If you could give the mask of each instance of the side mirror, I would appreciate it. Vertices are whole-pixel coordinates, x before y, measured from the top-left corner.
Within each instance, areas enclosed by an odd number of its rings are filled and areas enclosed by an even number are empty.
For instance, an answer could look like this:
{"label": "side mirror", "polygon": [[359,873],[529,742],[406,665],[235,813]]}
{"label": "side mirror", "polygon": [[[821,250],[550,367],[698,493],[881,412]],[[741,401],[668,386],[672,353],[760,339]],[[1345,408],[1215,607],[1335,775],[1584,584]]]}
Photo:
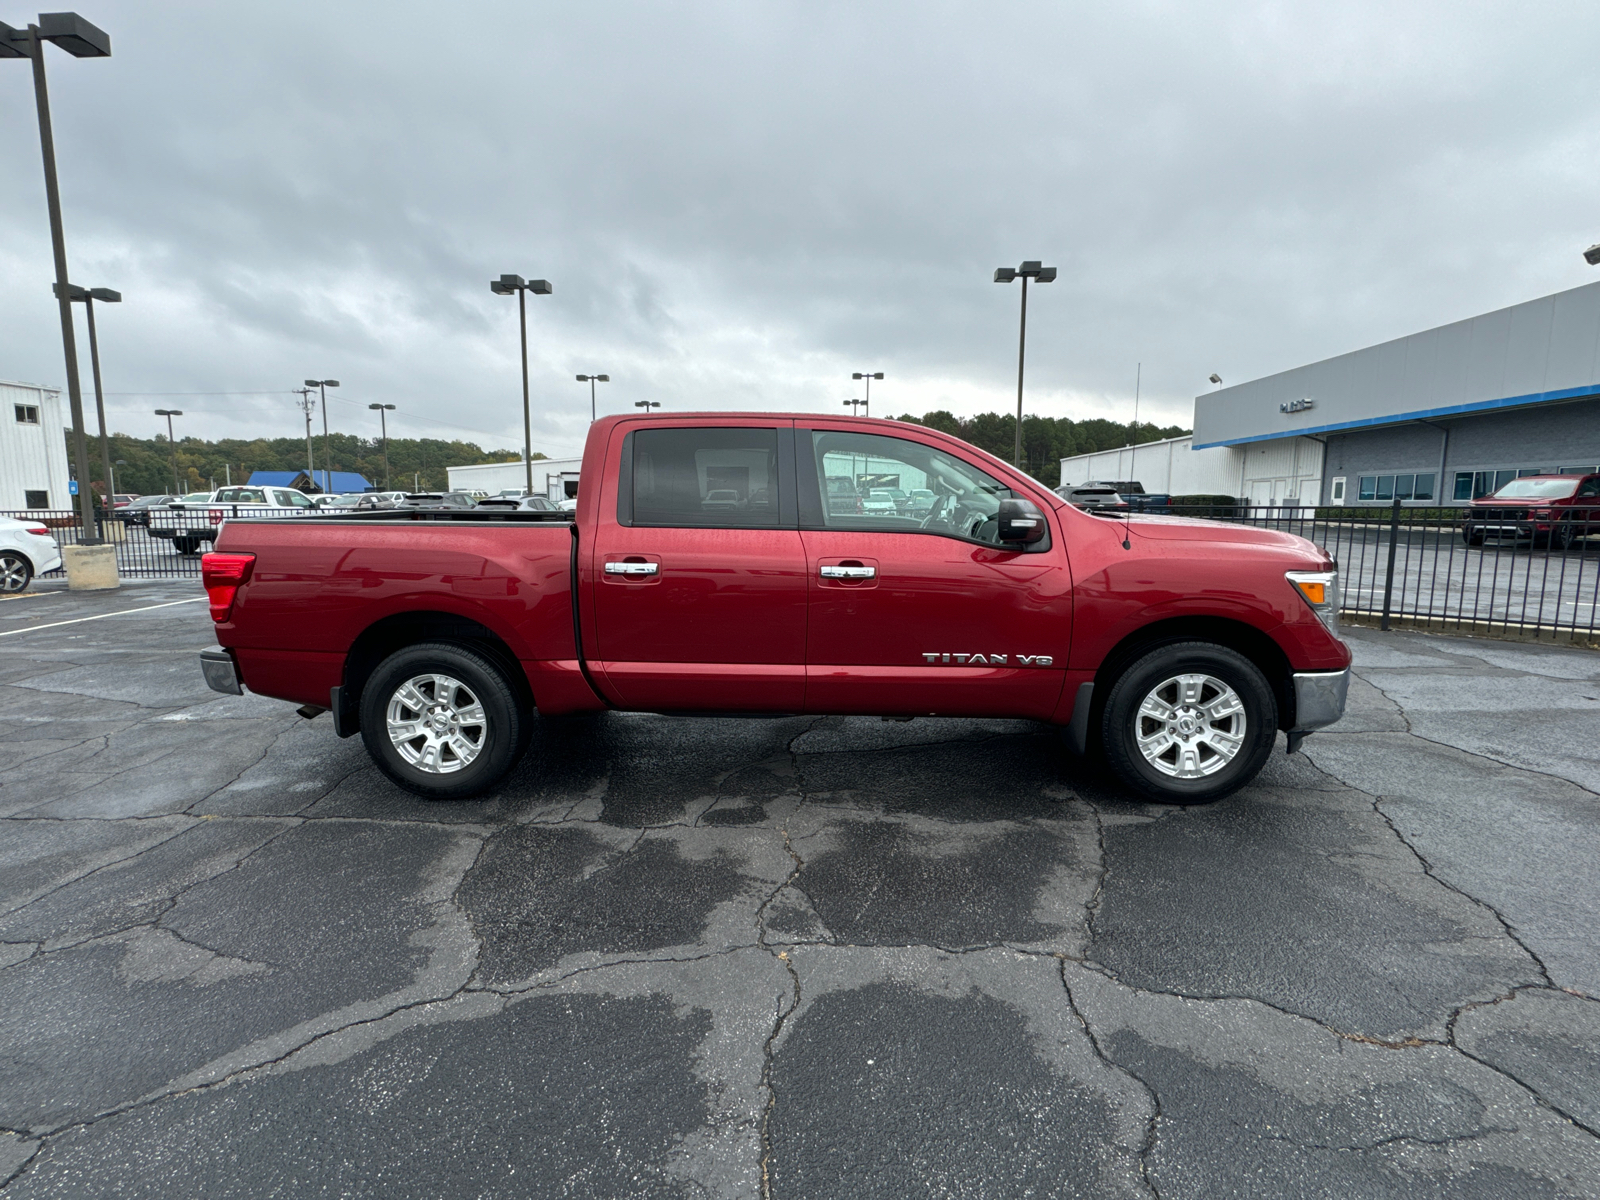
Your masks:
{"label": "side mirror", "polygon": [[1031,544],[1044,538],[1047,527],[1045,517],[1037,506],[1030,500],[1019,498],[1001,499],[997,515],[998,527],[998,540],[1003,543]]}

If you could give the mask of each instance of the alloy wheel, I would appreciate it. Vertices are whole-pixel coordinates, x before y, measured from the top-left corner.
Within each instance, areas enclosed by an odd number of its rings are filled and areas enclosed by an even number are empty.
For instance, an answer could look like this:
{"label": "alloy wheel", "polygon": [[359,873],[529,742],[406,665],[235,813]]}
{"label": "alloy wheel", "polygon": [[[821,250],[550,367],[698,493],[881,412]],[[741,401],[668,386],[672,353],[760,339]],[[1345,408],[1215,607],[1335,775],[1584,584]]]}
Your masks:
{"label": "alloy wheel", "polygon": [[1222,680],[1207,674],[1184,674],[1168,678],[1151,689],[1139,706],[1136,718],[1136,744],[1147,763],[1162,774],[1179,779],[1199,779],[1216,773],[1233,760],[1245,742],[1246,722],[1244,703],[1236,691]]}
{"label": "alloy wheel", "polygon": [[489,725],[481,701],[464,683],[448,675],[430,673],[414,676],[393,691],[386,707],[386,731],[398,754],[409,765],[428,774],[450,774],[469,766],[485,747]]}

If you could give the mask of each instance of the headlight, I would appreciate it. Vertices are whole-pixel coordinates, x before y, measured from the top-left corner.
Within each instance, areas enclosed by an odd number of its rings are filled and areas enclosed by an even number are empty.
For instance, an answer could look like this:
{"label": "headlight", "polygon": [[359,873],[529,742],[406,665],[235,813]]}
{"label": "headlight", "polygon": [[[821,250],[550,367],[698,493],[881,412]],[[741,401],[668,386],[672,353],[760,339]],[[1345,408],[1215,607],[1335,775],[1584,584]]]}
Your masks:
{"label": "headlight", "polygon": [[1324,572],[1310,572],[1292,571],[1286,573],[1286,577],[1332,635],[1337,636],[1337,617],[1339,606],[1338,573],[1336,569]]}

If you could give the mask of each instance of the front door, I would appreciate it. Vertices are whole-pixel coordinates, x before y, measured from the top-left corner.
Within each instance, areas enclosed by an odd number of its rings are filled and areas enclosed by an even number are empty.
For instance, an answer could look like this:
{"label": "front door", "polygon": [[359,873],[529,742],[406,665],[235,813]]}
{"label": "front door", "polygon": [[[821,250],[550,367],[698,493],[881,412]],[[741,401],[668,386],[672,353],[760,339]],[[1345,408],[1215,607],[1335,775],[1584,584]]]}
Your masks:
{"label": "front door", "polygon": [[806,607],[805,555],[796,526],[791,471],[792,427],[731,427],[699,422],[676,427],[654,422],[627,435],[621,454],[617,511],[602,513],[589,566],[596,644],[584,650],[613,699],[625,708],[655,711],[801,711],[803,702]]}
{"label": "front door", "polygon": [[[946,451],[911,439],[819,428],[796,431],[802,534],[810,596],[807,647],[806,711],[898,715],[989,715],[1046,718],[1054,712],[1061,692],[1071,639],[1071,577],[1058,531],[1026,550],[997,542],[995,515],[1000,499],[1016,494],[989,473]],[[873,488],[900,491],[914,500],[894,513],[870,511],[859,500]]]}

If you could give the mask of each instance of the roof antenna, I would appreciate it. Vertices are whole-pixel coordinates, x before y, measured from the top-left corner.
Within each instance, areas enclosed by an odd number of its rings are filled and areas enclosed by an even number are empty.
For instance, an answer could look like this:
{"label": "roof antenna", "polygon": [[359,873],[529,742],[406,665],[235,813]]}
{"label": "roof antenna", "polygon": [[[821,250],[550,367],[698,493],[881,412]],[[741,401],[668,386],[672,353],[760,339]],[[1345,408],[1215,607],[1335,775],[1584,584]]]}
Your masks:
{"label": "roof antenna", "polygon": [[[1136,390],[1133,421],[1133,429],[1131,438],[1130,471],[1136,463],[1137,445],[1137,417],[1139,404],[1140,388],[1142,380],[1142,361],[1136,365]],[[1124,538],[1122,544],[1124,550],[1131,550],[1130,534],[1131,516],[1131,505],[1125,511],[1125,523]],[[1128,501],[1124,496],[1124,505]]]}

